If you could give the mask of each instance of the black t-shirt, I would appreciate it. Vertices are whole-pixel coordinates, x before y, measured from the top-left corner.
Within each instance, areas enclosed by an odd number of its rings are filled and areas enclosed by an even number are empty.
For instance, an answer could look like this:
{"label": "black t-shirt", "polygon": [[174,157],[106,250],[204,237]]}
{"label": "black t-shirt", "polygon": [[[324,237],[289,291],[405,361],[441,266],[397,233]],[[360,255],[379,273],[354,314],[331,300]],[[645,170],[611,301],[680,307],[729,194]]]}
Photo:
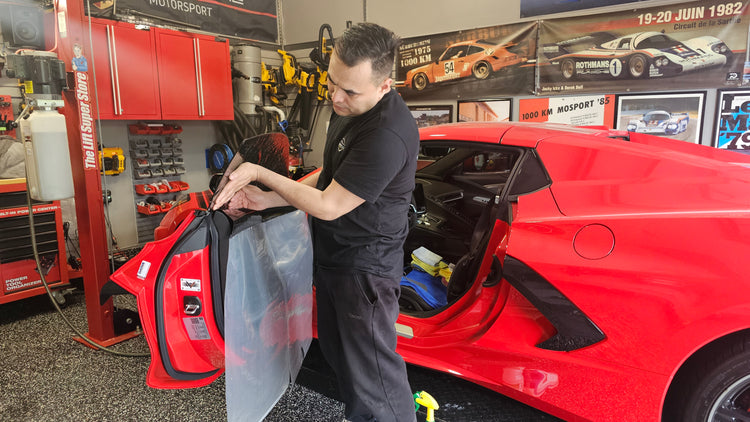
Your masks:
{"label": "black t-shirt", "polygon": [[338,116],[333,112],[329,125],[324,155],[323,169],[319,177],[317,188],[323,190],[334,180],[349,191],[365,200],[363,204],[335,220],[329,221],[312,218],[315,265],[327,268],[343,268],[360,270],[385,277],[401,277],[403,262],[403,244],[408,232],[407,213],[414,185],[419,140],[417,126],[407,106],[395,91],[390,91],[370,110],[362,115],[350,118]]}

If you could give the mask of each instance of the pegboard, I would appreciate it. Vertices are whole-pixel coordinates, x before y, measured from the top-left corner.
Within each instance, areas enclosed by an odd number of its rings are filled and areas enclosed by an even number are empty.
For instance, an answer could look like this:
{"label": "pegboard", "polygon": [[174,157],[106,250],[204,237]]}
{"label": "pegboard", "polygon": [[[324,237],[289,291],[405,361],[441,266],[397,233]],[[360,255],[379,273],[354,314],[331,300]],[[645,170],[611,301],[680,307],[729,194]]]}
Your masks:
{"label": "pegboard", "polygon": [[175,206],[182,192],[189,189],[189,185],[180,179],[185,172],[181,138],[178,136],[182,130],[180,126],[163,124],[135,124],[129,126],[129,146],[132,168],[132,175],[134,194],[134,203],[136,210],[136,222],[138,242],[142,244],[154,240],[154,230],[160,223],[166,213]]}

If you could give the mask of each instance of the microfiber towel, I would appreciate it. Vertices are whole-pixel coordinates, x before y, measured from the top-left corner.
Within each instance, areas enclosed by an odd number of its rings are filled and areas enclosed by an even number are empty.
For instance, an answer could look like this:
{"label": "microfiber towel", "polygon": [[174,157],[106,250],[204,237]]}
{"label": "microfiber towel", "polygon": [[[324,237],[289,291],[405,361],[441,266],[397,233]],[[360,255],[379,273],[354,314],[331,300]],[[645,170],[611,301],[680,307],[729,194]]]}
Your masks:
{"label": "microfiber towel", "polygon": [[400,283],[405,286],[413,288],[428,304],[434,308],[438,308],[447,304],[447,289],[441,282],[441,277],[437,277],[415,269],[403,276]]}

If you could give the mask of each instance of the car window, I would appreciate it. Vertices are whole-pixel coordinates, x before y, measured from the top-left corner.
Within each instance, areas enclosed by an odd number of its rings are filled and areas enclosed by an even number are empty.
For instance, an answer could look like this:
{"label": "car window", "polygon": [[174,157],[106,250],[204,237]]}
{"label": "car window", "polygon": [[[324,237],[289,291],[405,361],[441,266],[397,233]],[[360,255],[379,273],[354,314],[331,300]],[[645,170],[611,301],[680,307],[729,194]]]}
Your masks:
{"label": "car window", "polygon": [[485,48],[478,46],[472,45],[470,46],[469,47],[468,54],[470,55],[479,53],[483,53],[485,50]]}
{"label": "car window", "polygon": [[631,38],[626,38],[622,40],[621,40],[618,46],[618,49],[629,49],[630,47]]}
{"label": "car window", "polygon": [[654,121],[667,120],[671,117],[668,113],[662,112],[651,112],[653,113],[649,113],[644,116],[644,121]]}
{"label": "car window", "polygon": [[459,58],[465,55],[466,46],[455,46],[446,50],[440,60],[449,60]]}
{"label": "car window", "polygon": [[443,143],[435,145],[422,143],[420,150],[420,160],[433,160],[430,164],[419,170],[417,177],[420,176],[473,188],[486,190],[493,193],[499,193],[507,180],[519,154],[518,150],[487,146],[483,148],[477,148],[469,146],[452,147]]}
{"label": "car window", "polygon": [[661,49],[670,48],[680,44],[680,42],[675,40],[668,36],[662,34],[658,34],[647,38],[641,41],[637,45],[637,49],[648,49],[646,48]]}

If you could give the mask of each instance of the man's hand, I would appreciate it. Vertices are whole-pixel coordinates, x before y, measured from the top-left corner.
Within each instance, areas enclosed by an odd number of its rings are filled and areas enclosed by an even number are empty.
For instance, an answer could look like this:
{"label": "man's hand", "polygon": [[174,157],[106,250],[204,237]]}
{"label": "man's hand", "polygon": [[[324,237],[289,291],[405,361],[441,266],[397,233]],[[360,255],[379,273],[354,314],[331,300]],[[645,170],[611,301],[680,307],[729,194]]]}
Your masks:
{"label": "man's hand", "polygon": [[249,162],[245,162],[236,168],[228,177],[229,181],[227,183],[214,198],[212,210],[217,210],[230,201],[235,195],[239,191],[245,187],[250,183],[259,179],[259,174],[264,168]]}

